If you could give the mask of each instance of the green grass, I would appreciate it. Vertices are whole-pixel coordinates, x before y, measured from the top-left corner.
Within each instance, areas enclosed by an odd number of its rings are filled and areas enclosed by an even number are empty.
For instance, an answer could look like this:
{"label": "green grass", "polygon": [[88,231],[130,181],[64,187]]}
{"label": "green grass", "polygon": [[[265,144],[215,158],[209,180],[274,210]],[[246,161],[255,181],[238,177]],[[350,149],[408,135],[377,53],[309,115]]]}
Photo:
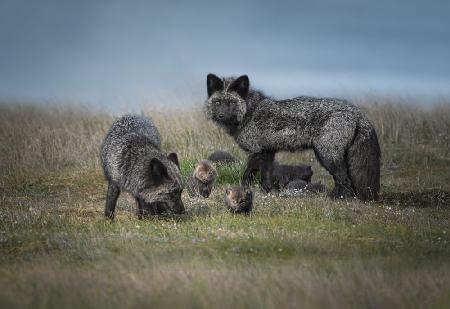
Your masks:
{"label": "green grass", "polygon": [[[111,120],[107,117],[70,114],[70,119],[64,122],[65,112],[56,113],[55,120],[44,110],[28,116],[28,129],[14,125],[14,116],[3,116],[10,131],[0,126],[0,139],[8,141],[10,147],[3,147],[4,160],[0,164],[4,172],[0,179],[0,308],[78,308],[155,307],[218,308],[352,307],[449,308],[450,299],[450,153],[444,142],[394,142],[387,137],[382,137],[383,160],[381,201],[365,203],[355,200],[330,200],[324,195],[305,197],[283,197],[275,194],[265,195],[255,186],[254,212],[247,216],[230,214],[223,204],[225,187],[238,182],[244,168],[244,156],[223,133],[212,129],[205,133],[197,115],[188,114],[182,124],[177,120],[175,127],[166,128],[159,113],[155,120],[160,124],[166,150],[176,150],[180,154],[182,176],[186,177],[197,160],[205,157],[211,150],[228,149],[240,158],[242,162],[229,166],[218,166],[218,178],[210,199],[190,199],[185,191],[182,197],[188,212],[184,215],[155,217],[148,220],[137,220],[133,198],[123,193],[118,201],[116,221],[111,222],[103,218],[106,187],[97,159],[98,141]],[[278,159],[288,162],[304,162],[313,165],[313,181],[322,181],[330,187],[332,180],[309,152],[300,155],[280,154]],[[81,119],[88,124],[83,138],[84,154],[78,154],[79,137],[71,133]],[[52,144],[44,133],[32,135],[36,128],[33,122],[48,128],[44,130],[54,137],[59,135]],[[37,159],[23,151],[27,145],[33,145]],[[16,144],[12,143],[14,134],[23,137]],[[60,150],[59,142],[72,150]],[[204,134],[212,134],[216,139],[206,139]],[[189,144],[183,139],[190,135]]]}

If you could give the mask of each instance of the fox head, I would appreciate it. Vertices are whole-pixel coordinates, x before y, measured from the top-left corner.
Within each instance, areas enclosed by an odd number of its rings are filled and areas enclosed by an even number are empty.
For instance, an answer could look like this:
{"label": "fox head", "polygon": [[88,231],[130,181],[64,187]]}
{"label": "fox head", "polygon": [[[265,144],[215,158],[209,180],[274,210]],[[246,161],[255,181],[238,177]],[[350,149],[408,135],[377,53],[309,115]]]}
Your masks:
{"label": "fox head", "polygon": [[180,174],[178,158],[175,153],[171,153],[166,158],[160,159],[154,158],[148,163],[147,189],[143,190],[140,194],[144,202],[145,211],[149,213],[156,211],[157,213],[168,212],[179,214],[184,212],[184,206],[181,199],[181,195],[183,188]]}
{"label": "fox head", "polygon": [[238,125],[242,122],[247,111],[247,105],[246,100],[249,93],[249,79],[247,75],[243,75],[237,78],[224,78],[222,79],[213,74],[208,74],[207,79],[207,88],[208,98],[205,106],[205,110],[207,118],[225,126],[229,126]]}
{"label": "fox head", "polygon": [[211,194],[213,184],[217,175],[217,172],[213,165],[208,160],[201,160],[196,166],[194,170],[194,176],[197,181],[197,187],[199,194],[206,198]]}
{"label": "fox head", "polygon": [[233,187],[226,189],[225,194],[225,203],[229,210],[234,213],[248,213],[252,210],[253,200],[253,194],[251,190],[247,188],[236,186],[238,187]]}

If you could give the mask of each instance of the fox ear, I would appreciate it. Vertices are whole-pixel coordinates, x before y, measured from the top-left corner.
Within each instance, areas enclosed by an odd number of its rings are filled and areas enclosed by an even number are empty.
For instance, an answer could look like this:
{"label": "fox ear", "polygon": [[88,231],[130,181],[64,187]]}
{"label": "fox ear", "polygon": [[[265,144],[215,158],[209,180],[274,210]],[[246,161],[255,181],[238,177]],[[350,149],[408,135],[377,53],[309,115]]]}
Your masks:
{"label": "fox ear", "polygon": [[225,195],[229,195],[231,193],[231,189],[229,188],[227,188],[225,193],[227,194]]}
{"label": "fox ear", "polygon": [[232,83],[229,88],[229,90],[233,90],[237,92],[241,97],[245,99],[247,97],[249,90],[249,79],[247,75],[242,75],[234,81]]}
{"label": "fox ear", "polygon": [[162,182],[162,180],[168,178],[169,176],[168,177],[167,167],[158,159],[154,158],[150,161],[149,168],[150,177],[154,184],[158,184]]}
{"label": "fox ear", "polygon": [[176,153],[171,153],[166,157],[171,161],[179,168],[180,168],[178,157]]}
{"label": "fox ear", "polygon": [[223,82],[220,78],[215,75],[210,73],[210,74],[207,75],[207,87],[208,97],[210,97],[214,92],[218,91],[223,90]]}

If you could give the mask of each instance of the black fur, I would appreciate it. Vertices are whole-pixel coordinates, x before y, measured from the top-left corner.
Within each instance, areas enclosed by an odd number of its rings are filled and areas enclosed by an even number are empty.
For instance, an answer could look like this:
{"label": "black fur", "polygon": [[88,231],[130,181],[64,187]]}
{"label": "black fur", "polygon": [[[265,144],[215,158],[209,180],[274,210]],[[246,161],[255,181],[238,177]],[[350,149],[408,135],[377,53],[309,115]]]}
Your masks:
{"label": "black fur", "polygon": [[231,154],[225,151],[219,150],[220,151],[213,152],[208,158],[208,160],[215,163],[226,164],[231,164],[237,162],[236,158]]}

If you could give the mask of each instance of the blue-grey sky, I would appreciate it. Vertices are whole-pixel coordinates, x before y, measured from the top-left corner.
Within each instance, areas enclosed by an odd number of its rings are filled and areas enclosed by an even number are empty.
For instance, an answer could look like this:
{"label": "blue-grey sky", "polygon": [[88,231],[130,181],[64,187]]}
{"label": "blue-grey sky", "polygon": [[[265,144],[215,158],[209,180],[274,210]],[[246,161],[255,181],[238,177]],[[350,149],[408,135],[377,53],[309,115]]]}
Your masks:
{"label": "blue-grey sky", "polygon": [[248,74],[253,85],[272,95],[283,97],[303,94],[321,96],[336,95],[341,96],[371,93],[429,97],[450,96],[450,0],[371,1],[357,0],[279,1],[128,1],[0,0],[0,98],[42,101],[64,100],[106,104],[141,103],[146,101],[169,100],[185,103],[194,98],[204,96],[206,74],[210,72],[228,75]]}

